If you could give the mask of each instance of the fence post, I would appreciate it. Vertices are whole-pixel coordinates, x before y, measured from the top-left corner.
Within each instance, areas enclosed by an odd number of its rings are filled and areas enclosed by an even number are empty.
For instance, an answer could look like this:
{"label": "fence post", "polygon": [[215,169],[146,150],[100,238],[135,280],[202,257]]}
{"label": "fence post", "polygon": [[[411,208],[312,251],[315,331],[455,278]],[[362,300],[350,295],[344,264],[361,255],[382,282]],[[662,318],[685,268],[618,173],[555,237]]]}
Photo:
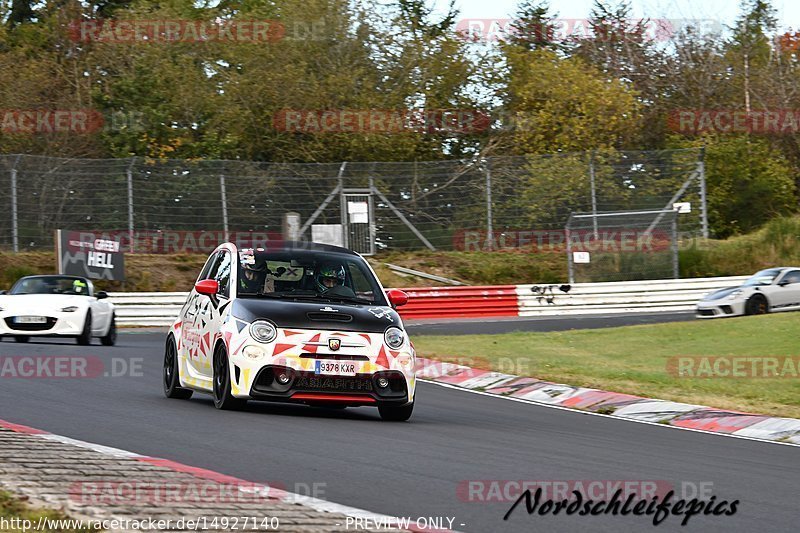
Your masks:
{"label": "fence post", "polygon": [[16,167],[19,161],[22,156],[20,154],[15,161],[10,173],[11,184],[12,230],[12,236],[13,250],[16,254],[19,250],[19,241],[18,218],[17,191],[17,171]]}
{"label": "fence post", "polygon": [[671,246],[672,250],[673,276],[674,280],[680,278],[679,265],[678,234],[678,216],[676,212],[673,216],[671,225],[672,233]]}
{"label": "fence post", "polygon": [[485,170],[486,182],[486,199],[487,221],[487,239],[486,244],[488,244],[489,250],[494,249],[493,223],[492,200],[492,189],[491,160],[487,159]]}
{"label": "fence post", "polygon": [[337,181],[340,198],[340,222],[341,228],[342,246],[345,248],[349,248],[349,214],[347,210],[347,201],[345,193],[344,180],[344,173],[347,165],[347,161],[343,161],[340,167],[337,177]]}
{"label": "fence post", "polygon": [[701,147],[700,151],[697,171],[699,176],[701,201],[701,215],[702,235],[705,240],[709,238],[708,214],[707,207],[707,193],[704,162],[705,148]]}
{"label": "fence post", "polygon": [[593,219],[593,230],[594,238],[596,241],[599,237],[598,233],[597,210],[596,188],[595,179],[595,154],[596,150],[592,150],[590,156],[589,170],[590,176],[591,197],[592,213],[595,217]]}
{"label": "fence post", "polygon": [[226,191],[225,176],[221,174],[219,177],[220,184],[221,200],[222,207],[223,227],[224,236],[226,241],[230,240],[229,239],[229,230],[228,219],[227,204]]}
{"label": "fence post", "polygon": [[126,172],[127,184],[128,221],[129,245],[129,253],[135,253],[134,234],[134,214],[133,191],[133,172],[132,170],[135,163],[136,157],[133,157]]}
{"label": "fence post", "polygon": [[572,218],[575,212],[571,213],[565,228],[566,246],[567,255],[568,263],[568,281],[571,285],[575,283],[574,279],[574,268],[572,252],[571,241],[571,235],[570,233]]}

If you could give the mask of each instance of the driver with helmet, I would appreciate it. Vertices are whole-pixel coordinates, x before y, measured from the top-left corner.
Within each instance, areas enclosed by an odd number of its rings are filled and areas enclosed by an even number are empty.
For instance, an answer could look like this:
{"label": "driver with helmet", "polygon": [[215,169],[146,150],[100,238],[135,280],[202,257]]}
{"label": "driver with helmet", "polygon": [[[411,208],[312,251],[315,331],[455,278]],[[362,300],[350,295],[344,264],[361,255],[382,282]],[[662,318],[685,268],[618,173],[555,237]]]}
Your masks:
{"label": "driver with helmet", "polygon": [[239,277],[239,290],[242,292],[252,293],[267,292],[265,285],[267,276],[267,265],[263,261],[260,265],[243,262],[241,264],[243,275]]}
{"label": "driver with helmet", "polygon": [[324,292],[338,286],[345,286],[346,274],[344,267],[339,264],[326,264],[319,268],[316,275],[315,280],[317,288],[320,292]]}

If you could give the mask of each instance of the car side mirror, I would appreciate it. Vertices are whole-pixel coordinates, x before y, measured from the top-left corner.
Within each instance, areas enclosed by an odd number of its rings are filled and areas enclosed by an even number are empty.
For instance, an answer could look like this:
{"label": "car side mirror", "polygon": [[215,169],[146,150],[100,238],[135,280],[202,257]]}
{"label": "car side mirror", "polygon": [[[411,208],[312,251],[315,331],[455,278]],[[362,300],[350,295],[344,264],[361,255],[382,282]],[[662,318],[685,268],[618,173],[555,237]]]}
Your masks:
{"label": "car side mirror", "polygon": [[782,287],[784,287],[790,284],[791,284],[791,282],[787,280],[784,280],[778,283],[778,285]]}
{"label": "car side mirror", "polygon": [[198,293],[210,296],[214,296],[219,292],[219,286],[218,281],[211,279],[207,279],[199,281],[195,284],[195,289]]}
{"label": "car side mirror", "polygon": [[388,298],[391,305],[396,308],[404,305],[408,303],[409,297],[407,293],[398,289],[388,289],[387,294]]}
{"label": "car side mirror", "polygon": [[95,297],[99,300],[108,298],[108,293],[105,291],[99,291],[95,293]]}

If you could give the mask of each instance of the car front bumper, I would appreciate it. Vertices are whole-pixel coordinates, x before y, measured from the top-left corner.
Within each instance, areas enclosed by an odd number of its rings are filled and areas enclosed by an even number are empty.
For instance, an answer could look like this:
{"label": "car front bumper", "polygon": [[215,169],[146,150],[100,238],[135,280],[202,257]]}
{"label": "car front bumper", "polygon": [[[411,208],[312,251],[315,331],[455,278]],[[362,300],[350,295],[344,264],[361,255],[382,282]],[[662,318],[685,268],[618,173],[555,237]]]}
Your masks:
{"label": "car front bumper", "polygon": [[745,302],[738,300],[728,300],[724,298],[717,300],[703,300],[697,304],[695,312],[696,317],[705,319],[710,318],[718,318],[736,316],[740,316],[745,314]]}
{"label": "car front bumper", "polygon": [[[239,398],[310,403],[343,403],[351,405],[369,405],[383,402],[405,404],[413,401],[415,389],[415,353],[408,340],[400,350],[391,350],[385,345],[382,333],[338,332],[311,330],[294,330],[287,333],[280,329],[278,338],[270,344],[259,343],[246,334],[229,340],[228,345],[232,395]],[[350,364],[353,371],[348,374],[324,374],[319,367],[321,362]],[[334,336],[341,339],[342,347],[334,352],[326,344],[326,339]],[[280,383],[278,377],[283,374],[289,382]],[[259,357],[253,357],[253,351],[264,353]],[[385,377],[387,384],[380,380]]]}
{"label": "car front bumper", "polygon": [[[280,365],[270,365],[263,367],[254,380],[249,396],[254,399],[274,401],[313,403],[343,403],[353,405],[368,405],[380,403],[405,404],[409,402],[409,386],[405,375],[399,371],[379,371],[371,374],[361,373],[353,376],[319,375],[313,372],[299,371]],[[289,381],[282,383],[276,378],[284,375]]]}
{"label": "car front bumper", "polygon": [[[69,313],[57,312],[48,312],[44,314],[40,311],[20,312],[16,311],[0,313],[0,335],[23,336],[76,336],[82,333],[86,313],[78,311]],[[16,323],[13,318],[21,316],[45,316],[46,323]]]}

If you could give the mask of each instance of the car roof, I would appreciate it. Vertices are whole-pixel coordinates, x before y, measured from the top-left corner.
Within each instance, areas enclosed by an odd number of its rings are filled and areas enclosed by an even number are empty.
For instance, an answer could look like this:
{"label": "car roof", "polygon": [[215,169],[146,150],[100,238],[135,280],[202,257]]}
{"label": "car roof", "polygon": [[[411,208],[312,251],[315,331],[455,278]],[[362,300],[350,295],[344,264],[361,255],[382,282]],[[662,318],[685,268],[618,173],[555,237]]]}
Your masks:
{"label": "car roof", "polygon": [[[276,251],[309,252],[327,252],[336,253],[354,256],[359,256],[359,254],[347,248],[326,244],[295,241],[282,241],[280,247],[274,249],[271,247],[264,251],[268,252],[271,251]],[[229,243],[239,249],[249,249],[252,247],[238,247],[233,242]]]}

